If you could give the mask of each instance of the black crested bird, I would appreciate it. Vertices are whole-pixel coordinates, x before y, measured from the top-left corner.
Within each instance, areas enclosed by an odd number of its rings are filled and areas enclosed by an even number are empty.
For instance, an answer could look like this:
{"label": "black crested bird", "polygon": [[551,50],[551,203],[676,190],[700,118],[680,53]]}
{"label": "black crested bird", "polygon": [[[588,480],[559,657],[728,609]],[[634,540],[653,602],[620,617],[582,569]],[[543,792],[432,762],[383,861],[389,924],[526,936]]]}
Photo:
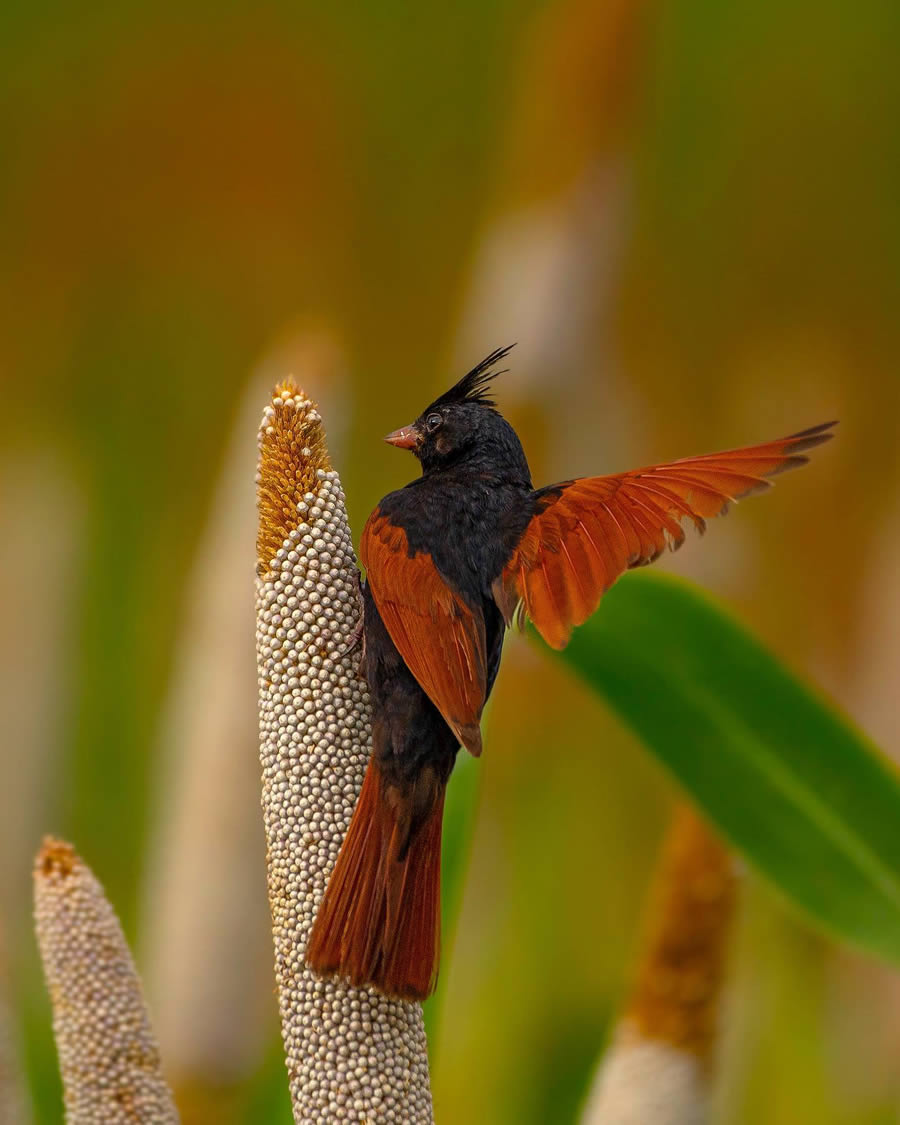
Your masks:
{"label": "black crested bird", "polygon": [[572,629],[592,615],[604,593],[626,569],[654,561],[665,547],[681,546],[685,517],[702,532],[707,518],[724,513],[730,502],[769,486],[766,478],[807,462],[803,452],[831,438],[832,422],[768,443],[613,475],[572,480],[535,490],[518,435],[497,410],[487,388],[509,348],[496,350],[434,402],[410,425],[388,435],[387,442],[413,452],[422,465],[421,477],[381,500],[363,530],[360,554],[365,567],[363,668],[373,700],[373,749],[360,797],[317,917],[306,954],[311,968],[406,999],[423,999],[435,985],[439,952],[441,830],[445,790],[460,744],[476,756],[481,753],[480,717],[497,675],[505,630],[521,610],[553,648],[564,648]]}

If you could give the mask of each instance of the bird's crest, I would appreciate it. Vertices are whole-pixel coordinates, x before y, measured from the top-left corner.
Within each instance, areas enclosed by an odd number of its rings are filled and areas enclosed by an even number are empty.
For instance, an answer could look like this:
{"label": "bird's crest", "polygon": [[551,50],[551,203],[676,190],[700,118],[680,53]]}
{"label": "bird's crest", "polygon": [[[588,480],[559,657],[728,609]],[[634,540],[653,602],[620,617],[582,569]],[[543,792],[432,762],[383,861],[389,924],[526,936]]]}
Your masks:
{"label": "bird's crest", "polygon": [[493,407],[495,403],[488,389],[488,383],[509,369],[492,370],[511,350],[516,345],[512,344],[494,350],[447,391],[436,400],[429,409],[466,402],[474,402],[487,407]]}

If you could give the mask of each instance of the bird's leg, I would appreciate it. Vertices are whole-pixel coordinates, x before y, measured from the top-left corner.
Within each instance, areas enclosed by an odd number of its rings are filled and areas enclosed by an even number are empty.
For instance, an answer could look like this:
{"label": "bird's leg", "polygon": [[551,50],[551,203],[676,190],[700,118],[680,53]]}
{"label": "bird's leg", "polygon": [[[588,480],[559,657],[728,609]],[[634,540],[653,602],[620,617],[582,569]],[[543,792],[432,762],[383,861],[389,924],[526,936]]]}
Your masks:
{"label": "bird's leg", "polygon": [[354,651],[359,644],[361,648],[360,657],[360,671],[362,668],[365,657],[364,619],[365,615],[364,602],[362,591],[362,580],[357,570],[356,575],[357,588],[356,593],[359,609],[359,616],[348,641],[338,653],[338,659]]}

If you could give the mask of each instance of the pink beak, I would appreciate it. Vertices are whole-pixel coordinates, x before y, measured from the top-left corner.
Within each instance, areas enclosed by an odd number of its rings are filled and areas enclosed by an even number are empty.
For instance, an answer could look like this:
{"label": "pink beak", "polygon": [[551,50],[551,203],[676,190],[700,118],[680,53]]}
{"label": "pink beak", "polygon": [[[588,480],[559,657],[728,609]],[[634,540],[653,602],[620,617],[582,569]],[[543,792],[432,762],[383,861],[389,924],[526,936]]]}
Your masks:
{"label": "pink beak", "polygon": [[392,432],[386,436],[384,440],[388,443],[398,448],[403,449],[412,450],[418,447],[421,442],[421,436],[413,426],[406,426]]}

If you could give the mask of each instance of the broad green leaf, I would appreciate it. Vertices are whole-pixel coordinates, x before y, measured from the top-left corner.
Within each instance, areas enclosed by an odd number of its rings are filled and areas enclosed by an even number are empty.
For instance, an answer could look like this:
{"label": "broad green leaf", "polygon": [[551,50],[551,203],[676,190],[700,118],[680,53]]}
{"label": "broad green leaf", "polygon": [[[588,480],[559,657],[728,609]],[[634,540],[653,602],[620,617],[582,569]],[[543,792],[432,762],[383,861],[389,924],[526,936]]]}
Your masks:
{"label": "broad green leaf", "polygon": [[826,931],[890,960],[900,962],[900,774],[846,719],[795,677],[745,629],[709,599],[685,583],[664,575],[638,573],[627,576],[606,595],[596,615],[576,633],[559,657],[601,694],[677,779],[748,862]]}

